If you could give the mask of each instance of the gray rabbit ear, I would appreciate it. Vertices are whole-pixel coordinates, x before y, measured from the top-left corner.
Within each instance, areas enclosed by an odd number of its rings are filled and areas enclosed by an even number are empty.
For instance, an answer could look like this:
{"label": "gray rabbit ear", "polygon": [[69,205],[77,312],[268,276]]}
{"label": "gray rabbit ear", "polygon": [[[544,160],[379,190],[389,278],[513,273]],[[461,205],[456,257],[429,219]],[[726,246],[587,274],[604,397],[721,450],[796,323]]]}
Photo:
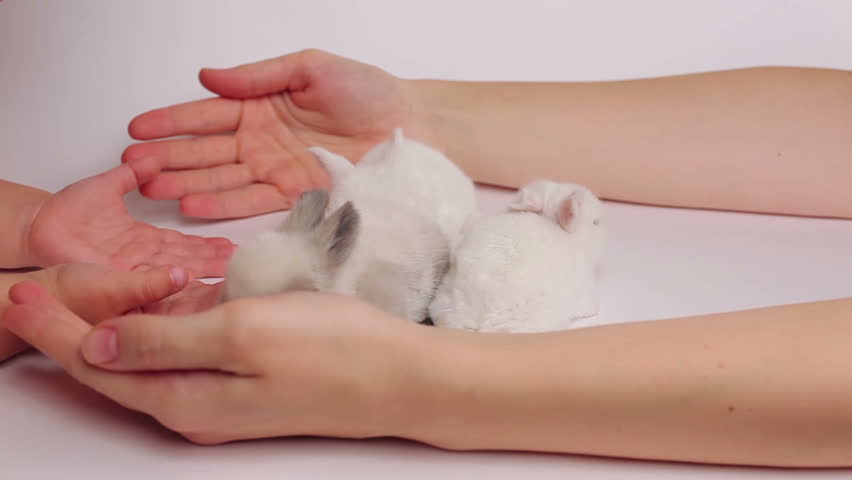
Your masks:
{"label": "gray rabbit ear", "polygon": [[318,244],[327,251],[329,268],[338,268],[348,257],[354,248],[360,228],[360,215],[351,202],[346,202],[320,224],[316,231]]}
{"label": "gray rabbit ear", "polygon": [[327,191],[323,189],[318,189],[303,193],[291,211],[279,230],[283,232],[304,231],[308,231],[312,230],[318,226],[322,220],[329,201],[329,195]]}

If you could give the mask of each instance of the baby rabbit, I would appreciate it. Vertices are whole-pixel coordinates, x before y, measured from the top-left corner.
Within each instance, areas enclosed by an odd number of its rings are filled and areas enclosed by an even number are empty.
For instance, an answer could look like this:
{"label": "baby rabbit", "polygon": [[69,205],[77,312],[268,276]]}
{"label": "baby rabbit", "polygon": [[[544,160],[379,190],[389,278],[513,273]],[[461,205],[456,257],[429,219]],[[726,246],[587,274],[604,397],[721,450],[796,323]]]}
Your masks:
{"label": "baby rabbit", "polygon": [[330,198],[326,190],[315,190],[302,195],[278,231],[264,233],[248,244],[236,250],[226,272],[225,299],[274,294],[291,290],[325,291],[357,296],[391,313],[419,322],[426,318],[428,305],[432,300],[436,286],[448,268],[449,248],[446,238],[434,223],[409,209],[394,207],[392,203],[374,203],[372,199],[359,201],[357,210],[352,201],[348,201],[323,219]]}
{"label": "baby rabbit", "polygon": [[430,317],[436,326],[495,332],[535,332],[566,329],[576,319],[597,315],[598,307],[595,289],[596,273],[603,251],[605,232],[602,222],[603,208],[599,199],[585,187],[573,184],[560,184],[548,181],[535,181],[520,190],[508,213],[482,218],[469,225],[430,307]]}
{"label": "baby rabbit", "polygon": [[476,209],[475,189],[472,181],[450,160],[442,153],[421,142],[405,138],[402,129],[396,128],[391,139],[372,148],[356,166],[345,158],[320,147],[309,148],[325,167],[332,179],[331,208],[336,208],[352,199],[358,207],[360,201],[369,198],[376,202],[391,202],[396,206],[409,208],[434,221],[453,246],[459,241],[464,224]]}
{"label": "baby rabbit", "polygon": [[[236,250],[226,275],[226,298],[268,294],[294,289],[310,289],[355,295],[385,310],[417,322],[424,321],[438,283],[448,269],[451,238],[459,239],[462,226],[475,207],[473,183],[452,162],[439,152],[421,143],[405,139],[398,128],[391,139],[372,148],[357,166],[340,156],[318,147],[311,148],[332,177],[333,190],[330,196],[325,190],[306,193],[300,199],[279,231],[263,234],[254,241]],[[324,219],[327,208],[334,212]]]}
{"label": "baby rabbit", "polygon": [[238,248],[233,255],[227,269],[224,294],[226,300],[244,297],[276,294],[289,290],[332,290],[334,275],[351,255],[355,246],[360,226],[360,216],[351,203],[347,203],[324,219],[329,194],[323,190],[314,190],[303,194],[277,231],[262,233],[251,242]]}

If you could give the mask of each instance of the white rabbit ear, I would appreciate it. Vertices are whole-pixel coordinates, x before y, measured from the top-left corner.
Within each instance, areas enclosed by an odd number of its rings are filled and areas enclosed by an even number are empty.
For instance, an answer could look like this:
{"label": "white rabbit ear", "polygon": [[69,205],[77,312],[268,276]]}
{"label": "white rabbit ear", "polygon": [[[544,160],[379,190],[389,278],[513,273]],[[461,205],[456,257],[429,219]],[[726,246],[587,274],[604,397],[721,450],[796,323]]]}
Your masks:
{"label": "white rabbit ear", "polygon": [[329,202],[329,195],[327,191],[323,189],[318,189],[303,193],[279,229],[281,232],[310,231],[317,227],[322,220]]}
{"label": "white rabbit ear", "polygon": [[355,168],[354,164],[345,157],[331,152],[321,147],[314,146],[307,149],[313,153],[323,166],[330,176],[333,183],[337,183],[338,180],[348,175]]}
{"label": "white rabbit ear", "polygon": [[326,250],[328,257],[328,268],[333,269],[339,267],[348,257],[354,248],[360,228],[360,216],[350,200],[343,205],[325,219],[316,229],[317,244]]}
{"label": "white rabbit ear", "polygon": [[542,213],[544,209],[544,197],[542,193],[537,191],[524,189],[519,190],[514,200],[508,206],[509,210],[514,211],[519,211],[537,213]]}
{"label": "white rabbit ear", "polygon": [[580,224],[580,220],[583,198],[582,192],[574,191],[560,201],[556,214],[556,219],[558,223],[566,232],[571,233],[576,232]]}

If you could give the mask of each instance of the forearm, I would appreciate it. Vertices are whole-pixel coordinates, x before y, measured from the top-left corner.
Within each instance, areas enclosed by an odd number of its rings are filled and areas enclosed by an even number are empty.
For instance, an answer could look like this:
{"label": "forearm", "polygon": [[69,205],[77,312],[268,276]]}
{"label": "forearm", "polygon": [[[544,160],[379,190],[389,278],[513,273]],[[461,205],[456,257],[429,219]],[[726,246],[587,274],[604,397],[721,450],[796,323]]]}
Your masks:
{"label": "forearm", "polygon": [[414,347],[421,368],[406,389],[412,409],[420,412],[409,416],[402,435],[452,449],[501,449],[542,451],[697,462],[789,466],[852,466],[852,407],[852,369],[849,360],[852,299],[667,320],[588,328],[552,334],[514,335],[480,334],[434,329]]}
{"label": "forearm", "polygon": [[793,68],[759,68],[628,81],[577,83],[501,83],[410,81],[419,114],[436,142],[477,181],[515,188],[533,179],[542,178],[586,184],[604,198],[660,205],[823,216],[852,217],[852,193],[846,180],[852,176],[852,72]]}
{"label": "forearm", "polygon": [[0,237],[0,268],[14,268],[35,266],[37,262],[27,248],[27,243],[29,228],[38,211],[39,207],[51,193],[39,189],[0,180],[0,229],[3,233]]}

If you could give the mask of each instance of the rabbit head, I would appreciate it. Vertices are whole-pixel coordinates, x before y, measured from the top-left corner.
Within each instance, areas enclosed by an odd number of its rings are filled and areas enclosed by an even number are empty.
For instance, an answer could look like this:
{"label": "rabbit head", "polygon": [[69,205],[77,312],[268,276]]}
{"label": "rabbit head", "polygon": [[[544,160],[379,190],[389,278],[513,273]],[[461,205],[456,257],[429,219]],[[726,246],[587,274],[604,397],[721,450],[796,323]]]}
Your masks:
{"label": "rabbit head", "polygon": [[226,273],[225,300],[249,296],[268,295],[291,290],[323,290],[328,286],[341,266],[346,262],[354,247],[358,236],[360,217],[350,201],[324,219],[324,214],[330,198],[326,190],[313,190],[302,195],[278,231],[261,234],[250,243],[237,249],[233,256]]}
{"label": "rabbit head", "polygon": [[540,214],[554,221],[570,234],[583,229],[592,229],[602,227],[604,209],[603,204],[590,190],[581,185],[569,183],[560,183],[544,180],[539,180],[530,183],[519,190],[514,200],[509,206],[509,210],[531,212]]}

